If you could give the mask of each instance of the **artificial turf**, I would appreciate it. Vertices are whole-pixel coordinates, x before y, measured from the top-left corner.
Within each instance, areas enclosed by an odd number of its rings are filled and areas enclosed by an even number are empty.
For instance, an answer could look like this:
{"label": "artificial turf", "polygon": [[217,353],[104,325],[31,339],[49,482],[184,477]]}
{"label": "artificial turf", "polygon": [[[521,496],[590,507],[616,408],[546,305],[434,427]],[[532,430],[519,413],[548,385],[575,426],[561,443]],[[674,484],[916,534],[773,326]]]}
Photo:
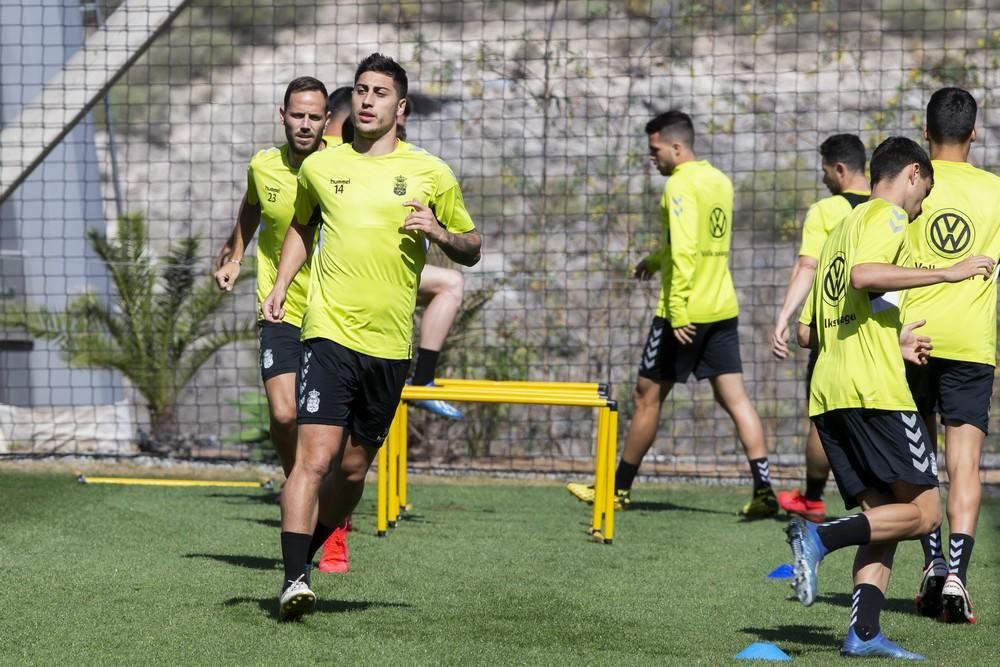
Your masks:
{"label": "artificial turf", "polygon": [[[0,665],[272,665],[276,664],[537,665],[741,664],[732,657],[752,642],[774,642],[800,664],[834,664],[849,618],[851,549],[832,554],[821,566],[818,603],[807,609],[791,598],[787,581],[767,580],[767,573],[790,558],[780,520],[740,523],[735,514],[750,490],[689,485],[639,485],[634,492],[635,508],[618,515],[614,545],[591,543],[584,533],[590,512],[556,484],[411,482],[412,513],[384,538],[374,537],[373,483],[355,518],[356,531],[350,535],[351,571],[345,575],[314,574],[318,610],[298,623],[276,622],[276,599],[281,578],[278,511],[271,493],[254,489],[136,487],[80,485],[68,474],[28,472],[9,465],[0,470],[0,512],[4,518],[0,554]],[[978,625],[947,625],[915,615],[912,602],[922,560],[918,543],[901,545],[882,621],[887,636],[939,664],[998,665],[997,627],[1000,619],[1000,501],[985,499],[969,578]]]}

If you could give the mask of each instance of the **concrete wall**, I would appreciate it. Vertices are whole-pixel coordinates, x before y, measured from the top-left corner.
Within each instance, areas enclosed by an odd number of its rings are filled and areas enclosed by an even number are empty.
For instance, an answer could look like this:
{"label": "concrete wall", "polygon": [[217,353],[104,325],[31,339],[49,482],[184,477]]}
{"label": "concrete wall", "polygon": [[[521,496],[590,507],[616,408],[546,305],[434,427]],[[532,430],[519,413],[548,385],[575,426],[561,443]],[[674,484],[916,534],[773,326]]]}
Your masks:
{"label": "concrete wall", "polygon": [[[107,295],[109,282],[102,265],[90,249],[83,234],[88,225],[104,231],[104,215],[92,120],[88,115],[62,142],[0,208],[0,299],[19,299],[54,310],[62,309],[73,295],[89,289]],[[22,106],[34,98],[85,40],[80,0],[0,0],[0,122],[6,123],[17,116]],[[0,403],[22,406],[60,406],[106,404],[122,399],[121,381],[112,372],[69,369],[56,346],[44,341],[34,341],[29,350],[24,342],[4,342],[0,338]],[[23,266],[23,281],[17,276]]]}

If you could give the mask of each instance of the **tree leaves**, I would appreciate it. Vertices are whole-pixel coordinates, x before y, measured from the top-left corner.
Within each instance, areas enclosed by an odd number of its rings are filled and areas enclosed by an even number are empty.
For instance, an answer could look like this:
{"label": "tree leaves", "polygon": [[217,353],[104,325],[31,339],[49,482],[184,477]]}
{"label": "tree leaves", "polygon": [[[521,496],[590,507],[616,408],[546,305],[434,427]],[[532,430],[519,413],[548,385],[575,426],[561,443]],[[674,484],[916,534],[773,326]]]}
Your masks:
{"label": "tree leaves", "polygon": [[[92,292],[76,296],[62,313],[21,305],[9,306],[0,311],[0,324],[25,330],[34,337],[55,341],[72,366],[115,369],[128,379],[143,397],[150,412],[153,445],[170,441],[176,432],[176,404],[181,393],[201,367],[223,346],[256,338],[256,321],[250,320],[233,324],[222,323],[218,316],[228,294],[218,289],[208,274],[198,266],[199,238],[191,237],[175,242],[159,262],[149,255],[144,217],[134,214],[120,217],[116,238],[110,239],[90,228],[86,236],[111,277],[112,293],[108,303]],[[255,277],[252,267],[240,273],[239,282]]]}

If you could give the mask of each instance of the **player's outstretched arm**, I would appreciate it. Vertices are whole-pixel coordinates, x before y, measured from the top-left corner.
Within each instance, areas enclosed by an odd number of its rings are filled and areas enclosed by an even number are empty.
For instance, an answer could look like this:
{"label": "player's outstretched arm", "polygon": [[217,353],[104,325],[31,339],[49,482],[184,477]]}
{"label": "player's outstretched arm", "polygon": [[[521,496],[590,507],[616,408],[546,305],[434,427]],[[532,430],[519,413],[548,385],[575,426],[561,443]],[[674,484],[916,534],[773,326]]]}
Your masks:
{"label": "player's outstretched arm", "polygon": [[453,261],[464,266],[474,266],[481,258],[482,237],[476,229],[462,233],[455,233],[451,232],[439,222],[431,208],[415,199],[403,204],[411,209],[404,222],[403,229],[409,231],[418,231],[423,233],[427,239],[441,247],[442,251]]}
{"label": "player's outstretched arm", "polygon": [[930,353],[933,348],[930,337],[919,335],[915,332],[916,329],[925,325],[927,320],[921,320],[903,325],[901,329],[899,341],[902,355],[905,361],[918,365],[926,365],[929,359]]}
{"label": "player's outstretched arm", "polygon": [[305,263],[311,248],[315,228],[299,225],[294,217],[285,236],[282,248],[274,286],[261,305],[262,314],[268,322],[281,322],[285,314],[284,303],[288,288],[297,273]]}
{"label": "player's outstretched arm", "polygon": [[995,266],[995,262],[992,258],[984,256],[972,256],[947,268],[931,269],[903,267],[886,263],[864,263],[855,265],[851,270],[850,277],[851,286],[855,289],[882,292],[921,287],[944,282],[953,283],[977,276],[989,279]]}
{"label": "player's outstretched arm", "polygon": [[250,204],[245,193],[240,204],[237,220],[231,233],[225,244],[221,247],[216,256],[214,277],[220,289],[227,291],[231,291],[240,273],[240,267],[245,251],[246,246],[252,239],[259,224],[261,209],[259,204]]}
{"label": "player's outstretched arm", "polygon": [[815,258],[807,256],[800,255],[793,268],[782,306],[777,316],[771,338],[772,355],[778,359],[784,359],[788,357],[789,325],[789,320],[802,305],[811,288],[818,264]]}

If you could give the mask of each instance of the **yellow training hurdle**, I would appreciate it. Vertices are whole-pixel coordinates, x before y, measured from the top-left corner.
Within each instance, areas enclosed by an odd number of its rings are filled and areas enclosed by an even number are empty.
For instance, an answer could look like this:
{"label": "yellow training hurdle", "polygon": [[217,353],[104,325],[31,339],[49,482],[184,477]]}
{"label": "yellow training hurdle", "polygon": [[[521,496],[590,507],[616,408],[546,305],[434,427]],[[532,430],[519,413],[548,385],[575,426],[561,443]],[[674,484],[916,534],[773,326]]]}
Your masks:
{"label": "yellow training hurdle", "polygon": [[618,412],[616,402],[608,398],[608,386],[600,383],[568,382],[495,381],[488,380],[435,379],[436,386],[406,386],[385,442],[378,454],[376,531],[378,536],[386,536],[389,528],[395,526],[402,511],[410,509],[407,496],[407,400],[441,400],[459,402],[503,403],[597,408],[597,438],[595,450],[595,493],[590,534],[597,540],[610,545],[614,535],[614,495],[613,487],[614,465],[617,453],[617,432]]}

